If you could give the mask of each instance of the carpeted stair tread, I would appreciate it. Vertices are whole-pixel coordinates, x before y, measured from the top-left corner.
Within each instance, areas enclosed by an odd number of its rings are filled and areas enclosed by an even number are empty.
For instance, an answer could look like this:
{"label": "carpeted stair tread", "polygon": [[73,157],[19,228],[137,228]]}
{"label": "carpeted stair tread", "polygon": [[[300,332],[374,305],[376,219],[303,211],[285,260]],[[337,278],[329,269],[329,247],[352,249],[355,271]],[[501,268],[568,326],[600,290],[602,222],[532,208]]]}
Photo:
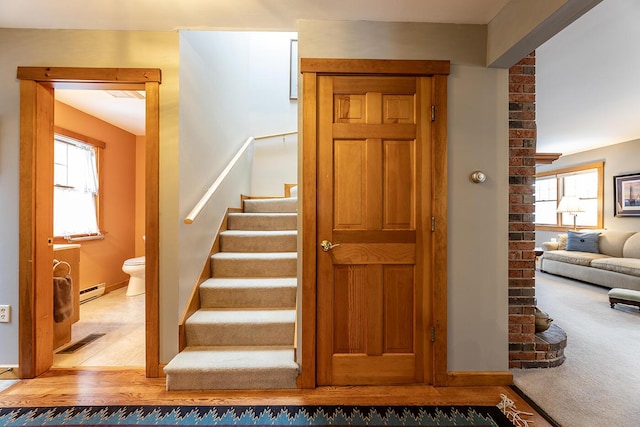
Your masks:
{"label": "carpeted stair tread", "polygon": [[[214,369],[243,368],[248,366],[263,367],[271,367],[278,366],[298,369],[298,365],[293,360],[293,348],[290,346],[200,346],[196,347],[186,347],[184,351],[189,354],[189,358],[193,359],[200,358],[203,367],[210,367]],[[171,366],[167,365],[170,371],[181,366],[178,362]]]}
{"label": "carpeted stair tread", "polygon": [[289,237],[297,235],[297,230],[226,230],[221,232],[221,235],[236,236],[259,237],[270,237],[285,236]]}
{"label": "carpeted stair tread", "polygon": [[211,278],[202,283],[199,288],[201,305],[204,308],[291,308],[295,307],[297,283],[297,278],[278,277],[280,278]]}
{"label": "carpeted stair tread", "polygon": [[288,346],[240,347],[225,347],[203,346],[201,347],[188,347],[170,361],[164,369],[167,376],[167,390],[187,390],[240,389],[273,389],[296,388],[296,378],[299,372],[299,367],[294,361],[294,353],[292,347]]}
{"label": "carpeted stair tread", "polygon": [[196,323],[200,322],[209,323],[236,324],[240,324],[287,323],[295,321],[295,311],[290,309],[278,310],[233,310],[211,309],[200,309],[190,316],[186,323]]}
{"label": "carpeted stair tread", "polygon": [[229,230],[297,230],[297,213],[229,213],[227,220],[227,226]]}
{"label": "carpeted stair tread", "polygon": [[273,212],[271,213],[297,212],[297,198],[268,198],[262,199],[256,198],[258,199],[248,199],[244,200],[244,206],[243,211],[248,213]]}
{"label": "carpeted stair tread", "polygon": [[218,252],[211,256],[212,277],[295,277],[297,273],[297,252],[289,252],[247,253],[237,252]]}
{"label": "carpeted stair tread", "polygon": [[165,367],[167,390],[296,389],[299,370],[293,349],[295,329],[297,286],[297,198],[256,198],[243,201],[244,212],[230,212],[227,217],[226,230],[219,232],[219,251],[210,257],[211,277],[199,285],[200,308],[187,319],[184,326],[186,348],[174,357]]}
{"label": "carpeted stair tread", "polygon": [[237,310],[199,309],[187,319],[185,326],[187,346],[226,346],[249,345],[293,345],[294,334],[295,310]]}
{"label": "carpeted stair tread", "polygon": [[279,230],[275,231],[269,230],[227,230],[220,233],[220,250],[224,252],[295,252],[297,248],[297,230]]}
{"label": "carpeted stair tread", "polygon": [[212,255],[212,258],[226,259],[231,260],[233,259],[238,260],[265,260],[269,261],[272,260],[285,259],[285,260],[298,258],[296,252],[280,252],[258,253],[227,252],[219,252]]}

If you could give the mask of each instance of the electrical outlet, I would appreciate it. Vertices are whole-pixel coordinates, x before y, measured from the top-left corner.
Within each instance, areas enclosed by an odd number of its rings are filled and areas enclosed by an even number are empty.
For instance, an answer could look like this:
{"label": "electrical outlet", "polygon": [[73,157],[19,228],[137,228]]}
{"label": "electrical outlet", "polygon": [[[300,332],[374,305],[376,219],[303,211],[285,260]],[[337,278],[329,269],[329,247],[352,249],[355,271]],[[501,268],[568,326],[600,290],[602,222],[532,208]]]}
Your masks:
{"label": "electrical outlet", "polygon": [[11,306],[9,305],[0,305],[0,322],[2,322],[6,323],[10,322]]}

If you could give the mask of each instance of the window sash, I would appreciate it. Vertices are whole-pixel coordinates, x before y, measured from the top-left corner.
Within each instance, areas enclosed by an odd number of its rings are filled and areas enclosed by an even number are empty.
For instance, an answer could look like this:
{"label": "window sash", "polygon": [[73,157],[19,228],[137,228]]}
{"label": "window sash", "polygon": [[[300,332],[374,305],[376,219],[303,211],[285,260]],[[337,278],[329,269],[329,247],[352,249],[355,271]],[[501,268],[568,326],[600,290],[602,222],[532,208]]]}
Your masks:
{"label": "window sash", "polygon": [[603,176],[604,162],[599,162],[581,166],[542,173],[536,175],[535,205],[535,224],[537,229],[558,230],[573,226],[574,215],[556,212],[557,207],[563,195],[578,197],[585,210],[576,216],[576,225],[585,228],[601,228],[603,223],[602,217],[603,193]]}
{"label": "window sash", "polygon": [[54,237],[65,237],[100,233],[98,221],[98,185],[99,181],[97,165],[96,148],[81,141],[55,133],[54,141]]}

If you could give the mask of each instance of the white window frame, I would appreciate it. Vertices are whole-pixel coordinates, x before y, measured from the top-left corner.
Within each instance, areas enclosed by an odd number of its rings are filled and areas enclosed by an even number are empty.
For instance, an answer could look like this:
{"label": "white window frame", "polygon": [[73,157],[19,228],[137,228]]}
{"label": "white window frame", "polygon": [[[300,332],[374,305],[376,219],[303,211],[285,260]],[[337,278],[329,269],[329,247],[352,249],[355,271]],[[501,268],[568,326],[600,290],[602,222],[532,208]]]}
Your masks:
{"label": "white window frame", "polygon": [[[67,242],[74,238],[94,236],[102,236],[103,231],[102,224],[102,219],[100,197],[100,189],[102,185],[102,177],[100,164],[101,162],[101,150],[106,148],[106,144],[101,141],[55,126],[54,131],[54,144],[56,140],[70,144],[79,144],[92,147],[95,153],[95,158],[98,182],[98,189],[94,196],[97,228],[96,233],[77,233],[54,236],[54,242],[58,243]],[[54,180],[54,188],[58,187]]]}

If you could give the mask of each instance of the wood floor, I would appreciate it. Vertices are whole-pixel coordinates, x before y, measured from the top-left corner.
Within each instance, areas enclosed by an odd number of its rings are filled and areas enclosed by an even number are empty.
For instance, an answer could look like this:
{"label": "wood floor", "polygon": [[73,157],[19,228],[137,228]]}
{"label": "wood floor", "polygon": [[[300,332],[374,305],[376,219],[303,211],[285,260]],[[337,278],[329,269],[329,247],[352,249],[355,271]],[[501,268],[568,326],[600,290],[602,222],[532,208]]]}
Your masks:
{"label": "wood floor", "polygon": [[[53,368],[67,368],[101,366],[118,367],[143,367],[145,363],[145,295],[126,296],[127,287],[122,287],[93,300],[88,301],[80,305],[80,321],[72,325],[72,336],[70,342],[62,346],[54,352]],[[70,353],[63,353],[62,350],[94,334],[102,335],[88,344]]]}
{"label": "wood floor", "polygon": [[[24,406],[87,405],[132,405],[139,404],[152,405],[171,404],[190,405],[249,405],[254,404],[291,405],[318,404],[333,405],[340,404],[363,405],[495,405],[501,401],[500,394],[504,393],[515,402],[517,410],[534,412],[529,405],[508,387],[460,387],[438,388],[422,385],[386,387],[371,386],[363,387],[322,387],[310,390],[224,391],[166,391],[164,378],[146,378],[143,369],[107,368],[55,368],[37,378],[18,382],[0,393],[0,407]],[[537,414],[527,420],[535,421],[532,427],[552,426]]]}
{"label": "wood floor", "polygon": [[[496,405],[504,394],[514,401],[518,410],[533,413],[533,409],[509,387],[461,387],[439,388],[418,385],[412,386],[378,387],[322,387],[311,390],[227,391],[166,391],[164,378],[146,378],[144,368],[144,349],[140,343],[144,341],[144,297],[126,298],[124,288],[81,305],[81,321],[75,328],[72,342],[92,333],[106,333],[103,337],[69,355],[56,354],[54,366],[50,371],[35,379],[21,380],[3,390],[4,381],[0,381],[0,407],[25,406],[118,405],[146,404],[151,405],[226,405],[235,404],[312,405],[316,404],[387,405]],[[525,419],[534,421],[532,427],[552,426],[541,415],[535,414]]]}

